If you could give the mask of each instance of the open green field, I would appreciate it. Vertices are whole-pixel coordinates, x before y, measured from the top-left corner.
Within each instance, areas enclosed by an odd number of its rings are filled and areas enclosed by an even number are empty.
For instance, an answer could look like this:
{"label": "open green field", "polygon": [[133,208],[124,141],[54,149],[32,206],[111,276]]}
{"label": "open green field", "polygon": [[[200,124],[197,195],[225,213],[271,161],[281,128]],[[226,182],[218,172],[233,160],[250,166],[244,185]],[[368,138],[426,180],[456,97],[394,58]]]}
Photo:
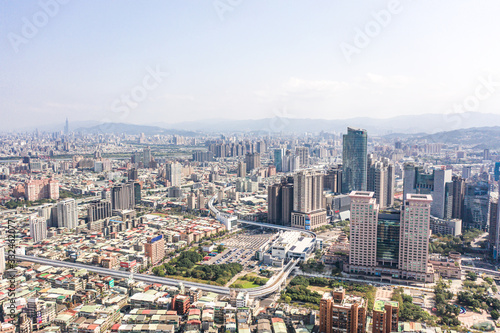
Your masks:
{"label": "open green field", "polygon": [[260,286],[250,281],[240,280],[238,278],[233,285],[240,284],[244,289],[248,289],[258,287]]}
{"label": "open green field", "polygon": [[253,280],[255,278],[263,280],[266,284],[269,279],[261,277],[254,273],[249,273],[244,276],[238,278],[231,286],[233,288],[241,288],[248,289],[258,287],[262,285],[249,280]]}

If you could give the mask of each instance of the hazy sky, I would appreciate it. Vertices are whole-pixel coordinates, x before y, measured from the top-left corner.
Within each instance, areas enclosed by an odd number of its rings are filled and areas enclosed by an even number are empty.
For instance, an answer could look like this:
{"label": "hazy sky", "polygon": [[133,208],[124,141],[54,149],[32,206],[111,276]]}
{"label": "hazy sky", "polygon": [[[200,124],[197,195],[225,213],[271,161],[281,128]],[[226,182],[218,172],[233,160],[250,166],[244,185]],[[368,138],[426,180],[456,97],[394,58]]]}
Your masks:
{"label": "hazy sky", "polygon": [[0,95],[1,115],[0,130],[62,122],[67,116],[71,121],[90,120],[152,124],[216,118],[246,119],[272,117],[276,115],[304,118],[347,118],[359,116],[388,117],[393,115],[449,112],[455,103],[465,104],[471,111],[500,113],[500,25],[498,21],[499,0],[421,0],[417,1],[339,0],[324,1],[262,0],[160,0],[156,1],[96,0],[42,0],[38,1],[0,0]]}

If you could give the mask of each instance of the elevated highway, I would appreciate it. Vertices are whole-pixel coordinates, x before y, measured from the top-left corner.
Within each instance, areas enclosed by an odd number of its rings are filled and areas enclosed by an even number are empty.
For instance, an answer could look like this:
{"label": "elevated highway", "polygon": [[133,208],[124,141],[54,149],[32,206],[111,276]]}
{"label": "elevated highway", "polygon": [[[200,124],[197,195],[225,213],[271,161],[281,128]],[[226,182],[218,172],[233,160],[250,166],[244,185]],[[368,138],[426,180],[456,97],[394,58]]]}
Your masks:
{"label": "elevated highway", "polygon": [[[178,286],[182,282],[187,289],[193,287],[208,292],[212,292],[223,295],[230,295],[230,288],[188,281],[142,274],[132,274],[129,272],[104,268],[96,266],[78,263],[55,260],[48,259],[40,257],[23,255],[15,255],[15,259],[19,261],[26,261],[56,267],[60,267],[78,269],[82,269],[105,276],[111,276],[115,278],[121,278],[126,279],[131,278],[135,281],[139,281],[147,283],[157,283],[170,286]],[[236,291],[247,291],[250,297],[263,297],[273,293],[281,288],[286,279],[295,267],[298,261],[292,260],[284,267],[283,271],[270,279],[266,285],[254,288],[246,289],[235,289]]]}
{"label": "elevated highway", "polygon": [[[299,231],[310,235],[311,237],[315,238],[318,236],[313,231],[302,229],[285,226],[277,225],[273,224],[250,221],[239,219],[237,219],[237,223],[255,226],[279,230],[295,231]],[[216,217],[219,216],[232,217],[231,215],[222,213],[214,207],[214,202],[218,195],[213,195],[210,199],[208,203],[208,207],[213,215]]]}

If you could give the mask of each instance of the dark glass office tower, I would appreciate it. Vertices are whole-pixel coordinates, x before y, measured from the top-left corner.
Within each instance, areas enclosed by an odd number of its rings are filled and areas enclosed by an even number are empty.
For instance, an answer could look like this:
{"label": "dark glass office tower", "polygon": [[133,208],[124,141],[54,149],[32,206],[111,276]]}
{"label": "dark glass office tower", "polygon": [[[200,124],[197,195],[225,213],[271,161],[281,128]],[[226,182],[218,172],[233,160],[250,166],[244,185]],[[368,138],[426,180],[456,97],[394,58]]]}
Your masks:
{"label": "dark glass office tower", "polygon": [[400,216],[397,212],[392,214],[386,213],[384,214],[379,214],[377,225],[377,265],[385,267],[392,267],[397,268],[399,257],[400,220]]}
{"label": "dark glass office tower", "polygon": [[352,191],[366,191],[367,187],[367,134],[366,130],[353,128],[348,128],[348,133],[343,136],[343,162],[342,185],[342,193],[349,193]]}

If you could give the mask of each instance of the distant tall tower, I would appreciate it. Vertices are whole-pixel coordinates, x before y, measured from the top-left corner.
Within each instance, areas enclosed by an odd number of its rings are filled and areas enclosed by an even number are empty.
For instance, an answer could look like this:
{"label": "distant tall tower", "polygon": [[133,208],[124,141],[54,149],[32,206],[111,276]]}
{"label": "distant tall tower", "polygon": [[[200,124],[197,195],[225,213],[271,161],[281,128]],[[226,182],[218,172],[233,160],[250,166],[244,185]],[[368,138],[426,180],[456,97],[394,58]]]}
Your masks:
{"label": "distant tall tower", "polygon": [[64,130],[64,134],[67,135],[69,134],[69,122],[67,117],[66,120]]}
{"label": "distant tall tower", "polygon": [[349,126],[347,134],[343,136],[343,163],[342,186],[342,193],[349,193],[353,191],[366,191],[367,187],[367,131],[362,129],[351,128]]}

